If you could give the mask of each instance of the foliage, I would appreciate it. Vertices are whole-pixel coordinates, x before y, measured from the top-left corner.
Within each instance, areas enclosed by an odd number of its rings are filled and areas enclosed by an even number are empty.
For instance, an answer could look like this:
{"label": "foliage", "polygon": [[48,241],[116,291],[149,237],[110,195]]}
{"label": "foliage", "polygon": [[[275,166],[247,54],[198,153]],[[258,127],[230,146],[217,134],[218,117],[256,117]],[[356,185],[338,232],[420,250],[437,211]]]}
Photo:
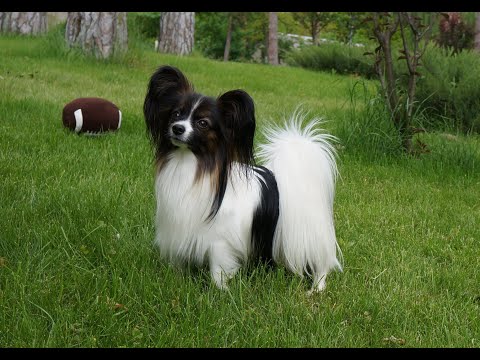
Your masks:
{"label": "foliage", "polygon": [[[431,32],[432,20],[432,14],[426,18],[410,12],[399,12],[395,13],[373,12],[370,20],[373,24],[373,36],[376,40],[378,45],[372,54],[375,58],[374,67],[379,79],[381,93],[390,112],[392,121],[402,139],[402,145],[406,154],[414,154],[413,135],[420,130],[413,127],[413,117],[416,110],[416,84],[420,75],[417,69],[421,64],[421,59],[425,52]],[[392,39],[395,34],[401,34],[402,45],[399,51],[400,55],[396,60],[403,60],[406,70],[406,81],[400,81],[399,75],[395,70],[395,61],[394,48],[392,44]]]}
{"label": "foliage", "polygon": [[48,31],[42,36],[43,50],[42,56],[59,56],[66,55],[70,52],[74,52],[80,54],[80,51],[74,48],[71,49],[67,46],[65,38],[66,23],[65,21],[57,24],[52,27],[49,27]]}
{"label": "foliage", "polygon": [[[416,109],[412,121],[412,126],[429,130],[450,131],[467,133],[480,132],[480,59],[477,53],[467,50],[449,57],[450,52],[436,46],[429,45],[423,56],[423,67],[419,68],[420,76],[417,82],[415,100]],[[375,73],[368,57],[363,56],[364,49],[350,47],[340,44],[329,44],[316,47],[307,47],[290,53],[287,59],[289,65],[304,67],[308,69],[346,74],[359,74],[366,78],[375,78]],[[381,124],[381,121],[388,121],[389,117],[380,103],[382,98],[371,96],[367,98],[364,93],[364,103],[369,104],[359,116],[351,116],[350,128],[354,132],[344,137],[365,144],[370,140],[379,140],[381,134],[384,138],[381,144],[382,149],[395,149],[399,136],[393,136],[391,132],[392,127],[388,124]],[[406,88],[408,84],[407,68],[403,60],[394,57],[394,70],[397,75],[398,85]],[[393,52],[400,55],[397,47]],[[420,145],[415,142],[414,146]],[[371,149],[375,147],[372,143]],[[377,135],[372,137],[372,133]]]}
{"label": "foliage", "polygon": [[158,38],[159,32],[159,24],[161,13],[159,12],[132,12],[128,13],[128,25],[129,33],[130,31],[134,32],[144,39],[154,39]]}
{"label": "foliage", "polygon": [[278,12],[278,29],[280,33],[289,34],[305,35],[309,35],[306,29],[294,19],[292,12]]}
{"label": "foliage", "polygon": [[[234,13],[230,54],[230,59],[235,60],[250,61],[253,54],[258,47],[265,44],[266,34],[268,26],[268,19],[265,13],[245,13]],[[215,59],[223,59],[227,32],[227,25],[229,13],[223,12],[196,12],[195,39],[195,46],[204,56]]]}
{"label": "foliage", "polygon": [[[358,43],[367,44],[371,43],[370,37],[371,35],[371,24],[365,21],[369,14],[366,12],[330,12],[328,13],[319,13],[322,27],[319,32],[319,37],[346,43]],[[315,18],[317,13],[304,13],[296,12],[283,13],[279,12],[279,31],[287,33],[302,35],[312,36],[312,24],[309,18]],[[395,41],[400,40],[396,37]]]}
{"label": "foliage", "polygon": [[399,135],[390,119],[390,114],[377,87],[370,86],[364,80],[360,79],[353,84],[349,89],[348,107],[345,110],[337,128],[337,134],[342,140],[342,145],[350,151],[354,151],[359,155],[367,158],[372,161],[376,161],[386,156],[399,156],[401,153],[401,143]]}
{"label": "foliage", "polygon": [[308,33],[312,38],[313,44],[316,45],[318,44],[318,35],[322,29],[324,29],[328,24],[332,22],[332,12],[294,12],[292,14],[294,20],[300,24]]}
{"label": "foliage", "polygon": [[278,39],[278,50],[279,50],[278,54],[280,63],[285,63],[287,58],[294,49],[294,42],[290,39],[287,38],[283,36],[279,36]]}
{"label": "foliage", "polygon": [[[227,26],[227,13],[219,12],[206,13],[204,12],[199,12],[195,14],[195,49],[199,51],[206,57],[219,59],[224,57],[223,56],[226,38]],[[239,45],[237,40],[237,36],[232,36],[232,43],[230,53],[230,57],[237,58],[239,53]]]}
{"label": "foliage", "polygon": [[457,53],[465,49],[469,49],[473,48],[473,44],[475,33],[474,25],[465,21],[461,13],[457,12],[449,12],[445,13],[441,13],[441,17],[439,23],[439,33],[436,39],[437,44],[441,47],[453,50],[452,53]]}
{"label": "foliage", "polygon": [[289,65],[302,67],[314,70],[333,72],[340,74],[350,74],[363,76],[369,79],[375,76],[373,62],[368,57],[364,56],[366,49],[362,47],[349,46],[341,43],[327,43],[316,46],[312,46],[304,47],[298,50],[294,50],[289,53],[286,60]]}
{"label": "foliage", "polygon": [[361,39],[361,42],[368,43],[368,38],[371,33],[371,24],[365,21],[368,15],[366,12],[338,12],[332,13],[331,17],[333,25],[330,29],[330,31],[334,32],[338,41],[348,44],[352,44],[355,39]]}
{"label": "foliage", "polygon": [[479,54],[471,50],[465,50],[451,56],[446,55],[451,51],[432,45],[427,50],[424,57],[424,69],[417,88],[418,101],[421,101],[426,110],[430,114],[431,122],[425,126],[437,128],[449,127],[465,133],[473,132],[480,133],[480,59]]}

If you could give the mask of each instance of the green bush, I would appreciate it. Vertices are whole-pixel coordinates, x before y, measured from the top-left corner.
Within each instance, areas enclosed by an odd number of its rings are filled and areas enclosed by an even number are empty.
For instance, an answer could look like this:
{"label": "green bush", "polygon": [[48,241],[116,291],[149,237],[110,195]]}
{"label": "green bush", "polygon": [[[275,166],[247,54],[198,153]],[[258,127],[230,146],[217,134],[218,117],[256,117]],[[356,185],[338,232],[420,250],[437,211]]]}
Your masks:
{"label": "green bush", "polygon": [[380,94],[378,86],[373,87],[361,79],[353,84],[349,89],[349,100],[348,105],[345,110],[337,119],[336,135],[340,140],[341,145],[345,148],[348,153],[353,154],[357,157],[375,161],[385,157],[398,156],[402,153],[401,143],[401,139],[398,132],[395,128],[384,99]]}
{"label": "green bush", "polygon": [[[223,59],[226,38],[227,20],[227,14],[219,12],[217,13],[197,13],[195,17],[195,49],[199,50],[206,57],[217,59]],[[232,35],[232,41],[230,53],[230,58],[236,58],[239,52],[238,45]]]}
{"label": "green bush", "polygon": [[41,47],[42,51],[38,53],[40,57],[41,56],[45,56],[47,57],[51,56],[58,57],[67,56],[70,49],[68,47],[65,38],[66,21],[57,24],[53,26],[49,27],[46,33],[42,35]]}
{"label": "green bush", "polygon": [[[465,133],[480,133],[480,55],[468,49],[453,55],[451,49],[443,49],[432,44],[428,46],[427,50],[422,58],[422,66],[417,70],[422,74],[418,79],[415,97],[417,112],[422,115],[417,117],[416,121],[421,119],[421,125],[428,129],[459,131]],[[340,43],[334,43],[317,46],[308,46],[290,52],[287,57],[287,64],[320,71],[333,71],[340,74],[356,74],[368,78],[377,78],[373,66],[373,57],[362,55],[371,49],[350,47]],[[396,55],[400,55],[398,47],[393,50],[395,71],[404,89],[408,80],[406,64],[404,60],[399,60]]]}
{"label": "green bush", "polygon": [[363,54],[367,51],[365,47],[357,47],[345,45],[341,43],[332,43],[328,44],[322,44],[318,46],[307,46],[300,49],[290,52],[286,59],[287,64],[294,66],[298,66],[314,70],[325,71],[334,71],[339,74],[355,74],[363,76],[367,78],[371,78],[375,77],[372,57]]}
{"label": "green bush", "polygon": [[[229,60],[238,61],[252,61],[252,56],[256,50],[264,44],[265,32],[268,25],[266,13],[235,13],[232,29],[232,33]],[[217,59],[223,59],[228,25],[228,17],[232,14],[225,12],[199,12],[195,14],[195,49],[208,58]]]}
{"label": "green bush", "polygon": [[443,128],[447,125],[449,127],[465,133],[480,132],[480,56],[475,52],[466,50],[451,56],[446,56],[449,52],[435,46],[429,46],[423,57],[423,71],[419,70],[422,74],[417,84],[416,99],[429,115],[431,120],[430,127]]}
{"label": "green bush", "polygon": [[159,34],[159,30],[160,12],[133,12],[128,14],[128,30],[133,31],[141,37],[141,38],[146,39],[157,38]]}

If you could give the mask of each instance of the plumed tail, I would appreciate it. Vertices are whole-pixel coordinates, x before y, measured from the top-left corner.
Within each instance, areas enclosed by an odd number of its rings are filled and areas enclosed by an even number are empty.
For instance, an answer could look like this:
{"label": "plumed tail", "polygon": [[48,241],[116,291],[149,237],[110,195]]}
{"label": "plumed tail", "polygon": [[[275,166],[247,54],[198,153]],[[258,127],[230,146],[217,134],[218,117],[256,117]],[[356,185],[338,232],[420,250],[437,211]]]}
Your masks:
{"label": "plumed tail", "polygon": [[270,126],[264,132],[266,143],[259,145],[258,154],[262,163],[274,173],[278,186],[280,198],[279,205],[279,217],[273,244],[273,257],[276,262],[283,263],[289,270],[302,276],[306,274],[312,276],[317,286],[321,287],[328,272],[333,269],[342,270],[340,249],[336,240],[334,224],[333,207],[336,179],[338,173],[336,163],[336,151],[332,144],[336,140],[334,136],[320,132],[318,125],[322,124],[320,119],[315,118],[305,124],[306,114],[296,110],[284,127]]}

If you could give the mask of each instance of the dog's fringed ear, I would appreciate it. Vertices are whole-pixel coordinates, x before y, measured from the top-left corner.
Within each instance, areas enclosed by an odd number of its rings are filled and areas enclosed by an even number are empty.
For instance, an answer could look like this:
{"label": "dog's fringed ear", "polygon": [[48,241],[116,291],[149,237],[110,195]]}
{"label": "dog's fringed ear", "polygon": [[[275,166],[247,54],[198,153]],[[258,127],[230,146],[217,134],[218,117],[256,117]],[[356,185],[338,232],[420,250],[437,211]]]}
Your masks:
{"label": "dog's fringed ear", "polygon": [[168,125],[168,119],[173,106],[177,103],[178,97],[189,92],[193,92],[193,87],[181,71],[175,67],[169,66],[160,66],[151,77],[148,86],[143,109],[148,132],[152,140],[159,145]]}
{"label": "dog's fringed ear", "polygon": [[253,99],[244,90],[231,90],[220,96],[217,100],[222,116],[224,123],[224,127],[226,134],[231,160],[250,165],[254,165],[253,143],[256,124],[255,119],[255,111]]}

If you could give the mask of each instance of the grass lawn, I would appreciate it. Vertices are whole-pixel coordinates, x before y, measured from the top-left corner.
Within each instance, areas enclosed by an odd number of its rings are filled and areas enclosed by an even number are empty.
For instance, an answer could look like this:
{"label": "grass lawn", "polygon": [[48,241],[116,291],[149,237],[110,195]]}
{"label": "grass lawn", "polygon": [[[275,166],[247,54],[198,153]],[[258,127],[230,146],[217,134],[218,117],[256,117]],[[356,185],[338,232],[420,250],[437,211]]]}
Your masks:
{"label": "grass lawn", "polygon": [[[52,51],[43,38],[0,37],[0,347],[480,347],[480,138],[436,133],[420,134],[422,140],[430,145],[431,152],[416,158],[396,156],[358,140],[349,94],[355,78],[286,67],[219,62],[197,57],[167,56],[143,48],[123,61],[98,62]],[[230,291],[220,291],[210,282],[208,271],[181,271],[161,262],[153,242],[154,229],[153,158],[145,131],[142,109],[148,78],[161,63],[177,66],[189,77],[198,91],[214,96],[235,88],[244,88],[256,101],[258,129],[271,120],[279,122],[300,103],[313,114],[327,118],[324,128],[340,138],[339,161],[340,174],[334,208],[338,240],[344,256],[344,272],[330,274],[325,293],[307,297],[308,284],[279,267],[273,271],[258,267],[243,271],[230,282]],[[98,137],[79,136],[63,128],[61,117],[63,106],[76,97],[99,96],[116,103],[123,112],[122,128],[117,132]],[[357,132],[367,139],[379,138],[378,133]],[[259,131],[256,142],[263,140]]]}

